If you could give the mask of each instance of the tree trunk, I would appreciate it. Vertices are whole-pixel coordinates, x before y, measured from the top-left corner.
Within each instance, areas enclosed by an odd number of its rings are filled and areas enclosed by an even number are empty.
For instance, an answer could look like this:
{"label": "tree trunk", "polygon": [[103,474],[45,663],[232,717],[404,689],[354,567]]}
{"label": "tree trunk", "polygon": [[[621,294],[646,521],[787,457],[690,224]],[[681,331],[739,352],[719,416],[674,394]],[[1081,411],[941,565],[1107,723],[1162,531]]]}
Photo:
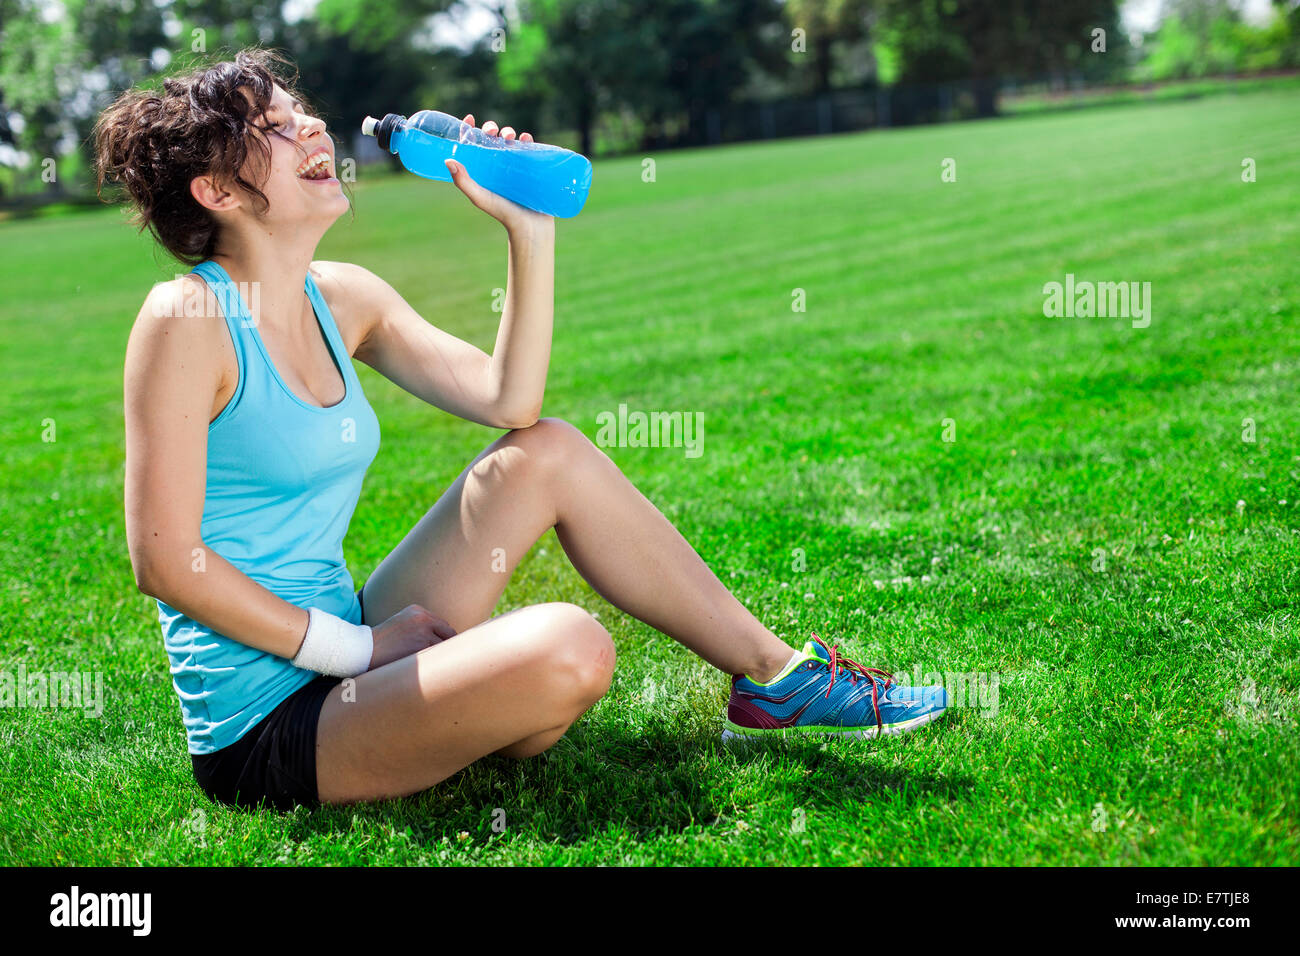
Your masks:
{"label": "tree trunk", "polygon": [[998,91],[996,81],[989,76],[977,76],[972,79],[972,84],[975,101],[976,113],[977,117],[992,117],[997,115],[998,111],[997,95]]}
{"label": "tree trunk", "polygon": [[582,155],[590,158],[592,154],[592,130],[594,118],[589,96],[583,95],[577,109],[580,143],[580,151]]}
{"label": "tree trunk", "polygon": [[821,94],[829,92],[831,87],[832,55],[832,37],[828,34],[824,33],[819,35],[814,44],[815,58],[816,94]]}
{"label": "tree trunk", "polygon": [[663,118],[662,111],[656,107],[648,118],[643,129],[641,141],[641,151],[646,152],[662,148],[664,139],[663,128]]}

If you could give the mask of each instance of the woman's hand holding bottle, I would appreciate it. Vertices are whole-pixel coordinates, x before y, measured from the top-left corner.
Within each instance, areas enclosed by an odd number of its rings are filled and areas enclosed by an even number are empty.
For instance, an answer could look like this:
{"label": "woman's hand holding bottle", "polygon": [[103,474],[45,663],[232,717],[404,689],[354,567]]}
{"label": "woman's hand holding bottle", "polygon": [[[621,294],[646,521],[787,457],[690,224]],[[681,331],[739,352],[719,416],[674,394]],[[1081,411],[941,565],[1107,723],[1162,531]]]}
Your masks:
{"label": "woman's hand holding bottle", "polygon": [[[502,223],[512,235],[531,235],[535,233],[554,232],[554,217],[527,208],[481,186],[472,179],[462,164],[453,159],[446,159],[445,164],[452,177],[452,181],[474,205]],[[498,136],[507,141],[517,138],[515,130],[509,126],[501,128],[493,121],[487,121],[481,131],[490,136]],[[517,136],[519,141],[530,143],[534,141],[531,133],[525,132]],[[474,114],[467,114],[462,121],[471,126],[475,125]]]}

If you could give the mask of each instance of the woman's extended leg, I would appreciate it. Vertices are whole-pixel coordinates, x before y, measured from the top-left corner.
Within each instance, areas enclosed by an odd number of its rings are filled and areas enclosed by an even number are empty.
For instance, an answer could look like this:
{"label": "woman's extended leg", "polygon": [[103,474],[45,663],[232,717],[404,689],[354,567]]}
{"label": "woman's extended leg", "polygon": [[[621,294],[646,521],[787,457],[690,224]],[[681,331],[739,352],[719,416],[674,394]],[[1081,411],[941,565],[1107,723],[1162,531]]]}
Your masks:
{"label": "woman's extended leg", "polygon": [[794,650],[765,628],[723,585],[670,522],[628,480],[614,463],[576,428],[560,419],[543,419],[529,428],[513,430],[487,446],[366,580],[364,598],[367,623],[377,624],[411,604],[422,605],[461,631],[483,622],[491,613],[517,563],[548,528],[553,527],[576,570],[609,602],[675,639],[727,674],[744,674],[765,681],[786,665]]}
{"label": "woman's extended leg", "polygon": [[501,615],[449,640],[356,677],[354,685],[341,684],[330,692],[322,708],[317,731],[317,787],[322,803],[344,803],[401,796],[425,790],[489,753],[498,752],[517,757],[531,756],[554,744],[572,722],[609,689],[616,657],[608,632],[584,610],[571,604],[542,604]]}

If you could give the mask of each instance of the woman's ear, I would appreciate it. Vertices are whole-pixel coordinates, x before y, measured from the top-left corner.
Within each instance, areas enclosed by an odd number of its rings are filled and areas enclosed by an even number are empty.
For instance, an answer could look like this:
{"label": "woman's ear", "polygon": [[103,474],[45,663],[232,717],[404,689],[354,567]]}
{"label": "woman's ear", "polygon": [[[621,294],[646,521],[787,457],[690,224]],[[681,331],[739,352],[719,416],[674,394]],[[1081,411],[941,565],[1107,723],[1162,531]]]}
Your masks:
{"label": "woman's ear", "polygon": [[238,198],[232,193],[226,190],[216,177],[209,174],[192,178],[190,185],[191,196],[203,207],[215,211],[224,211],[236,208],[240,205]]}

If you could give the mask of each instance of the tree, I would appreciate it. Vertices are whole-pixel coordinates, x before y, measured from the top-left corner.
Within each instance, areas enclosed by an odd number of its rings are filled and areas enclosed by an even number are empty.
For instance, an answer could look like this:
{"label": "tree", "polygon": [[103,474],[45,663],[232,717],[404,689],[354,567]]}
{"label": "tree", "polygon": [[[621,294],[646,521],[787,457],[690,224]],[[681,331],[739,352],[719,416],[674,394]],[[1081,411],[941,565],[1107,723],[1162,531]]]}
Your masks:
{"label": "tree", "polygon": [[[180,36],[185,51],[198,54],[213,54],[252,45],[275,47],[286,46],[287,25],[283,15],[283,3],[264,0],[169,0],[171,11],[182,24]],[[321,0],[322,6],[329,0]]]}
{"label": "tree", "polygon": [[582,152],[591,154],[594,122],[604,110],[626,108],[643,120],[648,139],[657,135],[657,128],[670,116],[684,117],[682,142],[706,142],[708,110],[729,103],[748,80],[756,64],[777,69],[783,62],[781,49],[764,41],[764,29],[781,22],[778,0],[520,0],[520,21],[512,25],[508,47],[499,62],[502,85],[508,90],[532,89],[553,96],[565,118],[577,126]]}
{"label": "tree", "polygon": [[669,53],[667,74],[655,77],[651,87],[639,91],[651,107],[669,113],[684,109],[688,119],[683,141],[696,144],[708,142],[707,115],[733,101],[754,70],[769,71],[784,67],[786,47],[775,46],[767,40],[768,26],[782,23],[781,8],[774,0],[668,0],[653,5],[658,16],[653,22],[656,27],[655,45]]}
{"label": "tree", "polygon": [[437,61],[428,32],[429,18],[450,6],[452,0],[321,0],[314,16],[286,29],[286,43],[298,66],[304,90],[329,118],[340,120],[340,128],[356,130],[366,115],[382,116],[387,112],[413,112],[424,105],[417,100],[433,82],[433,67]]}
{"label": "tree", "polygon": [[787,0],[785,7],[788,25],[804,31],[812,66],[813,79],[812,92],[819,94],[827,92],[831,89],[837,50],[866,39],[869,34],[869,25],[876,12],[877,4],[874,0]]}
{"label": "tree", "polygon": [[155,72],[157,65],[154,56],[156,50],[167,50],[172,45],[164,26],[164,8],[154,3],[143,3],[120,0],[65,0],[66,13],[77,35],[80,49],[84,55],[84,69],[101,73],[106,91],[120,91],[131,87]]}
{"label": "tree", "polygon": [[1158,29],[1145,45],[1146,56],[1138,72],[1143,78],[1157,80],[1194,77],[1246,70],[1268,69],[1294,65],[1295,35],[1292,28],[1300,26],[1300,5],[1276,4],[1270,24],[1256,26],[1246,22],[1238,9],[1225,0],[1170,0]]}
{"label": "tree", "polygon": [[518,19],[508,30],[505,49],[498,54],[498,73],[503,90],[518,94],[528,90],[543,98],[552,98],[557,102],[559,114],[578,129],[581,153],[592,155],[592,132],[599,111],[612,105],[636,78],[651,79],[647,61],[657,57],[657,51],[640,49],[635,18],[627,12],[645,4],[635,0],[625,8],[613,0],[521,0]]}
{"label": "tree", "polygon": [[[44,6],[35,0],[14,0],[6,5],[2,44],[0,48],[0,89],[6,110],[16,112],[22,119],[20,130],[6,126],[15,147],[33,157],[44,174],[62,153],[62,142],[75,134],[75,127],[66,108],[79,88],[79,65],[83,60],[78,51],[78,41],[70,21],[65,16],[47,20],[42,14]],[[47,192],[63,192],[63,183],[56,173],[42,178]]]}
{"label": "tree", "polygon": [[[989,116],[997,113],[997,91],[1002,79],[1009,77],[1027,78],[1079,69],[1088,57],[1094,29],[1105,29],[1109,44],[1122,44],[1117,0],[1079,0],[1066,4],[1045,0],[882,0],[882,31],[901,63],[901,82],[939,82],[967,79],[974,93],[977,116]],[[1096,62],[1123,67],[1121,56]]]}

